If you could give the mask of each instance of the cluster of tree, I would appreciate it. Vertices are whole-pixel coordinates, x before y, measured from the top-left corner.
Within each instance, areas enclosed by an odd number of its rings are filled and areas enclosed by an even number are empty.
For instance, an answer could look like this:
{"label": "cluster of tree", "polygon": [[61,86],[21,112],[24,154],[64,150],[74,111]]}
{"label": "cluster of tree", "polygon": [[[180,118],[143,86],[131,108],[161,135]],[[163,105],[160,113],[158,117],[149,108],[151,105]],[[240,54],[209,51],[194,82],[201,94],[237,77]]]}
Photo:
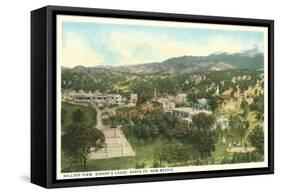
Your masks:
{"label": "cluster of tree", "polygon": [[237,115],[231,115],[230,120],[230,129],[231,135],[235,138],[236,142],[240,142],[241,147],[243,143],[243,139],[244,139],[246,134],[249,129],[249,122],[243,115],[239,114]]}
{"label": "cluster of tree", "polygon": [[158,139],[164,139],[168,141],[168,143],[162,144],[155,150],[155,157],[161,165],[164,162],[180,161],[184,160],[186,161],[191,158],[204,158],[210,156],[215,149],[215,145],[218,139],[219,130],[214,128],[215,120],[214,115],[209,115],[203,112],[193,116],[193,123],[189,124],[181,119],[176,118],[162,111],[161,109],[156,108],[146,112],[141,118],[137,119],[132,115],[133,119],[127,122],[122,129],[129,140],[132,138],[143,141],[146,143],[151,143]]}
{"label": "cluster of tree", "polygon": [[93,125],[89,125],[89,123],[85,122],[85,115],[81,109],[77,109],[73,111],[71,117],[72,123],[66,127],[65,132],[61,138],[62,145],[62,150],[65,155],[70,159],[70,166],[78,166],[79,169],[84,170],[86,169],[89,154],[103,148],[105,140],[104,135],[101,131],[93,127]]}
{"label": "cluster of tree", "polygon": [[[132,138],[145,143],[151,143],[156,141],[159,139],[163,139],[167,141],[155,147],[154,155],[155,167],[163,166],[167,163],[172,163],[174,166],[178,162],[184,163],[194,161],[202,162],[206,158],[210,157],[215,150],[215,146],[222,132],[219,128],[215,128],[215,120],[214,116],[203,113],[198,114],[193,116],[191,125],[182,120],[174,117],[169,114],[164,113],[161,108],[155,107],[152,109],[145,112],[139,106],[134,108],[123,108],[118,111],[115,118],[124,125],[122,129],[129,140]],[[230,123],[229,130],[223,131],[226,133],[235,141],[246,147],[252,145],[255,149],[255,154],[236,154],[231,161],[225,159],[221,162],[229,163],[260,160],[263,156],[263,149],[264,133],[261,127],[254,128],[247,136],[249,129],[249,122],[244,115],[244,113],[236,115],[232,115],[230,118]],[[242,103],[241,106],[245,106],[247,105]]]}
{"label": "cluster of tree", "polygon": [[241,110],[242,108],[243,113],[242,113],[244,117],[248,117],[247,116],[250,110],[250,106],[248,102],[247,102],[245,98],[243,98],[241,103],[240,106]]}
{"label": "cluster of tree", "polygon": [[[234,153],[234,155],[230,158],[225,157],[221,162],[222,164],[233,163],[241,163],[252,162],[263,161],[264,157],[264,131],[262,127],[260,126],[256,126],[255,128],[251,130],[247,138],[247,142],[255,148],[256,149],[252,152],[242,153]],[[234,124],[237,126],[233,128],[234,130],[233,132],[239,137],[240,135],[240,139],[245,136],[246,126],[240,123],[242,122],[238,120],[238,124]],[[246,142],[245,144],[245,148],[246,150],[248,145]],[[241,127],[242,128],[238,129],[240,125]]]}
{"label": "cluster of tree", "polygon": [[[132,111],[132,114],[126,119],[130,119],[123,127],[123,131],[128,137],[132,137],[132,136],[137,139],[141,139],[146,143],[153,141],[156,138],[160,136],[160,135],[168,138],[169,139],[171,138],[168,131],[170,129],[173,127],[175,120],[174,118],[167,118],[172,116],[169,115],[164,113],[162,109],[160,108],[155,108],[153,109],[145,112],[141,111],[142,112],[136,112],[140,109],[136,109],[136,111]],[[172,120],[174,121],[170,122],[168,122]]]}
{"label": "cluster of tree", "polygon": [[[223,99],[219,96],[215,95],[218,87],[219,91],[219,95],[228,90],[232,91],[231,92],[231,97],[236,98],[234,94],[239,91],[241,93],[250,88],[254,88],[258,82],[258,80],[261,80],[261,75],[263,72],[258,70],[252,69],[245,69],[243,70],[233,70],[218,72],[209,72],[205,74],[199,74],[196,76],[200,76],[205,79],[203,79],[198,83],[194,83],[191,81],[188,82],[188,84],[184,84],[183,91],[187,93],[188,102],[192,104],[196,104],[197,99],[204,98],[209,99],[210,105],[211,110],[213,111],[217,108],[218,104],[222,103]],[[262,84],[258,85],[262,88],[263,86]]]}
{"label": "cluster of tree", "polygon": [[254,162],[263,161],[263,156],[259,154],[256,152],[249,152],[245,153],[234,153],[231,159],[229,159],[225,157],[222,161],[221,163],[223,164],[240,163]]}
{"label": "cluster of tree", "polygon": [[[254,87],[259,79],[261,79],[260,76],[263,72],[255,69],[240,69],[221,71],[214,71],[198,73],[165,74],[161,73],[149,74],[140,74],[125,72],[119,72],[107,69],[92,69],[79,67],[72,69],[63,68],[62,73],[62,90],[76,90],[93,91],[98,90],[102,92],[115,93],[119,93],[128,98],[131,93],[138,93],[138,103],[141,104],[153,98],[155,89],[157,90],[159,96],[163,96],[168,94],[175,95],[180,92],[184,92],[188,94],[188,98],[190,101],[202,98],[208,98],[216,92],[217,87],[219,87],[221,93],[227,90],[231,90],[233,95],[238,89],[242,92],[250,87]],[[248,79],[238,79],[234,83],[232,78],[237,78],[245,75]],[[201,77],[201,81],[194,81],[194,76],[198,76]]]}
{"label": "cluster of tree", "polygon": [[153,155],[154,162],[153,167],[160,167],[165,166],[165,163],[172,163],[175,167],[178,163],[179,165],[186,164],[188,160],[199,157],[198,151],[191,146],[192,145],[185,144],[175,139],[171,140],[173,141],[165,141],[160,143],[162,144],[158,144],[154,149],[154,157]]}
{"label": "cluster of tree", "polygon": [[211,154],[215,149],[215,143],[217,142],[218,138],[218,130],[213,128],[214,122],[215,124],[215,119],[213,115],[208,115],[204,113],[200,113],[192,117],[193,123],[194,127],[195,125],[195,130],[191,130],[194,132],[192,133],[191,134],[191,140],[200,153],[201,157],[206,156],[210,156]]}
{"label": "cluster of tree", "polygon": [[83,107],[76,105],[71,104],[64,102],[62,102],[61,113],[61,118],[62,130],[63,132],[67,132],[69,125],[71,125],[74,123],[86,123],[93,126],[96,124],[96,110],[90,107]]}
{"label": "cluster of tree", "polygon": [[164,162],[176,164],[177,163],[182,163],[186,164],[189,160],[196,161],[201,160],[207,157],[211,156],[211,154],[215,149],[215,145],[218,140],[218,130],[213,128],[214,124],[214,118],[212,115],[208,115],[204,113],[200,113],[193,117],[193,125],[188,125],[177,120],[177,123],[175,124],[175,128],[171,130],[172,138],[169,142],[162,144],[155,148],[154,155],[155,164],[157,164],[162,167]]}
{"label": "cluster of tree", "polygon": [[129,74],[129,75],[123,73],[106,70],[101,71],[97,71],[81,67],[80,70],[77,66],[77,68],[71,69],[66,68],[62,69],[62,79],[61,83],[63,91],[64,90],[73,90],[80,91],[78,90],[90,91],[94,91],[98,90],[101,92],[110,92],[112,93],[117,92],[122,93],[122,91],[117,91],[114,87],[115,85],[120,84],[125,82],[133,76],[133,75]]}
{"label": "cluster of tree", "polygon": [[258,121],[259,120],[263,121],[264,117],[264,95],[262,94],[260,94],[258,95],[253,98],[253,102],[250,106],[250,109],[256,113],[256,117]]}
{"label": "cluster of tree", "polygon": [[255,151],[259,154],[263,156],[264,152],[264,131],[262,127],[263,126],[258,126],[254,128],[251,132],[249,136],[249,140],[251,144],[251,145],[255,147]]}
{"label": "cluster of tree", "polygon": [[148,80],[135,80],[130,86],[130,90],[134,93],[138,94],[138,104],[141,104],[147,101],[148,100],[152,99],[154,94],[154,87],[152,83]]}

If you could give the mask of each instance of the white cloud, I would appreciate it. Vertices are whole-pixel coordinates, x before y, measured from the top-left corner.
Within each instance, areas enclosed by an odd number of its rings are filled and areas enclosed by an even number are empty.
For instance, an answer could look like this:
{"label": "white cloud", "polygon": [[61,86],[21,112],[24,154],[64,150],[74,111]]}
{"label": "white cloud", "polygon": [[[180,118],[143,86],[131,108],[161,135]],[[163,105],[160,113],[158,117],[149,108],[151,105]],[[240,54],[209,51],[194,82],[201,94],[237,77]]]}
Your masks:
{"label": "white cloud", "polygon": [[[95,45],[89,46],[89,42],[85,39],[77,34],[73,33],[68,33],[64,48],[63,49],[63,65],[69,67],[73,67],[77,65],[91,66],[102,65],[120,65],[137,64],[153,62],[160,62],[169,58],[186,55],[201,56],[205,56],[218,51],[233,53],[239,52],[244,49],[246,49],[244,43],[234,38],[229,38],[217,36],[218,37],[212,37],[210,40],[203,43],[196,43],[185,42],[173,39],[164,34],[153,34],[146,32],[127,32],[113,31],[108,34],[104,47],[105,45],[110,52],[105,53],[99,50],[97,45],[94,49]],[[115,56],[109,56],[111,52]],[[251,48],[253,45],[246,45]],[[103,63],[107,60],[107,64]]]}
{"label": "white cloud", "polygon": [[102,62],[103,58],[102,54],[98,51],[90,47],[87,43],[87,41],[77,34],[70,32],[65,35],[67,36],[62,51],[62,62],[63,66],[68,67],[74,67],[77,65],[90,66],[94,66]]}
{"label": "white cloud", "polygon": [[126,33],[112,32],[109,38],[111,46],[111,50],[116,53],[120,54],[120,60],[118,60],[118,64],[129,64],[144,63],[164,60],[170,57],[179,56],[188,54],[188,45],[183,43],[171,40],[167,37],[162,35],[158,35],[147,33],[129,33],[131,32]]}
{"label": "white cloud", "polygon": [[182,42],[178,40],[171,39],[167,36],[163,35],[158,35],[147,33],[142,32],[136,33],[124,33],[113,32],[109,38],[111,45],[112,50],[120,55],[120,60],[116,63],[121,64],[135,64],[151,62],[157,61],[158,62],[165,60],[171,57],[183,56],[184,55],[202,56],[206,56],[212,53],[220,51],[231,53],[235,53],[240,51],[244,48],[241,42],[233,39],[220,37],[214,37],[209,40],[203,44],[197,44],[186,42]]}
{"label": "white cloud", "polygon": [[[211,53],[219,51],[221,51],[229,53],[233,53],[240,52],[242,50],[243,46],[241,42],[237,40],[230,38],[214,37],[209,41],[208,46],[207,52]],[[252,46],[251,44],[250,46]]]}

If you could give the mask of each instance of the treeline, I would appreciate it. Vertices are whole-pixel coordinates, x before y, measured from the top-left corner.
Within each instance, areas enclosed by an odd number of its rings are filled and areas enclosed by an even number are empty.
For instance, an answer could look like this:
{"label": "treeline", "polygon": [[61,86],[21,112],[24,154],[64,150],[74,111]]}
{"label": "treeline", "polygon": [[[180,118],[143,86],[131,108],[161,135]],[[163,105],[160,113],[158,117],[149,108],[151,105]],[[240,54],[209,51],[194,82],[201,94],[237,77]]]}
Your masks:
{"label": "treeline", "polygon": [[63,172],[85,170],[87,166],[87,162],[89,159],[89,154],[100,149],[104,147],[105,138],[103,133],[99,130],[94,127],[96,123],[96,110],[93,108],[74,105],[66,103],[62,103],[61,115],[62,129],[61,143],[62,153],[62,168]]}
{"label": "treeline", "polygon": [[[141,104],[154,97],[155,88],[159,95],[175,95],[181,92],[187,93],[191,99],[208,98],[216,92],[217,86],[221,93],[230,89],[232,90],[232,95],[239,89],[242,93],[250,87],[254,87],[261,78],[263,71],[256,69],[241,69],[222,71],[215,71],[200,73],[167,74],[160,73],[158,74],[138,74],[112,71],[108,69],[102,71],[100,70],[83,68],[83,70],[71,69],[62,69],[62,90],[75,90],[94,91],[99,90],[100,92],[113,93],[118,93],[128,98],[131,93],[137,93],[139,97],[139,103]],[[237,79],[233,82],[233,78],[246,75],[247,79]],[[197,76],[201,80],[199,81],[193,78]],[[260,83],[261,87],[263,87],[263,83]]]}
{"label": "treeline", "polygon": [[116,115],[103,120],[107,123],[113,123],[116,125],[123,125],[122,129],[128,140],[134,147],[141,143],[151,145],[159,141],[158,145],[154,149],[154,154],[153,158],[155,167],[169,165],[192,165],[209,164],[213,152],[216,151],[216,145],[221,137],[224,136],[232,140],[231,142],[235,141],[247,147],[254,146],[256,150],[254,155],[250,154],[242,157],[241,154],[235,154],[232,159],[224,158],[218,163],[234,163],[248,161],[262,160],[263,156],[263,130],[262,126],[258,126],[247,135],[249,128],[249,123],[243,115],[236,115],[230,118],[230,125],[228,129],[222,130],[217,126],[215,124],[215,117],[204,113],[200,113],[192,118],[192,124],[163,112],[162,109],[157,106],[145,111],[141,107],[131,108],[122,108],[116,111]]}

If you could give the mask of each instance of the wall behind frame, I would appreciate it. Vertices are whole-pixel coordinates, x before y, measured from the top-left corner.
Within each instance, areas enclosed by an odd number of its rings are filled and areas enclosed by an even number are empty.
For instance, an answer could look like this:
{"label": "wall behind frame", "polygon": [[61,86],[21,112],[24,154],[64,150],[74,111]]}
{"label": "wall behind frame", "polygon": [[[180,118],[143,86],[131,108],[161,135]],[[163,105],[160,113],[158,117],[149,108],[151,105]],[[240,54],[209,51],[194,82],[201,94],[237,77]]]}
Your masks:
{"label": "wall behind frame", "polygon": [[[168,1],[155,1],[145,0],[139,1],[119,0],[121,1],[107,0],[99,1],[85,0],[78,2],[70,2],[66,0],[57,1],[53,0],[33,0],[19,1],[11,0],[2,3],[0,14],[1,18],[0,43],[1,53],[1,68],[0,75],[1,95],[0,97],[1,107],[0,111],[1,115],[1,137],[0,146],[1,152],[0,169],[1,193],[10,192],[22,192],[35,193],[46,192],[45,190],[29,183],[30,145],[30,50],[30,18],[29,11],[47,5],[58,5],[103,8],[148,11],[209,15],[229,16],[255,18],[275,19],[275,76],[276,74],[275,83],[276,87],[275,96],[276,100],[275,105],[276,124],[275,137],[280,137],[281,133],[277,130],[281,127],[281,123],[278,120],[278,115],[281,115],[281,102],[277,100],[281,98],[281,91],[277,88],[281,83],[281,68],[279,64],[281,64],[280,51],[280,39],[277,35],[281,33],[281,16],[278,1],[273,0],[261,1],[245,1],[241,0],[231,1],[218,0],[208,1],[201,0],[193,1],[178,0]],[[121,193],[125,194],[134,193],[170,193],[182,191],[183,193],[187,192],[206,193],[226,193],[230,194],[245,193],[266,193],[271,190],[274,191],[279,188],[281,155],[278,150],[281,146],[281,141],[276,141],[276,150],[275,154],[276,174],[272,175],[210,179],[134,184],[92,187],[77,188],[53,190],[48,192],[73,193],[79,191],[83,193]]]}

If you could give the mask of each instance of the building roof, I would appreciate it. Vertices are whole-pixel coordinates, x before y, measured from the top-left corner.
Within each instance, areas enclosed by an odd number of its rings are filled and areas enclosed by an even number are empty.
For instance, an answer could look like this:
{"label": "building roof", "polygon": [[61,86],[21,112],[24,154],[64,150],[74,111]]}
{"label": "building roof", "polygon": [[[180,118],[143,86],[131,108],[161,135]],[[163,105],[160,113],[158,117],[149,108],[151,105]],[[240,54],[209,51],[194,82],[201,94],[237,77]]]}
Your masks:
{"label": "building roof", "polygon": [[230,96],[231,94],[231,90],[227,90],[223,92],[222,95],[223,96]]}
{"label": "building roof", "polygon": [[212,114],[212,111],[210,111],[203,109],[197,109],[190,107],[176,107],[178,108],[174,108],[173,111],[187,112],[188,113],[197,114],[203,112],[207,114]]}

